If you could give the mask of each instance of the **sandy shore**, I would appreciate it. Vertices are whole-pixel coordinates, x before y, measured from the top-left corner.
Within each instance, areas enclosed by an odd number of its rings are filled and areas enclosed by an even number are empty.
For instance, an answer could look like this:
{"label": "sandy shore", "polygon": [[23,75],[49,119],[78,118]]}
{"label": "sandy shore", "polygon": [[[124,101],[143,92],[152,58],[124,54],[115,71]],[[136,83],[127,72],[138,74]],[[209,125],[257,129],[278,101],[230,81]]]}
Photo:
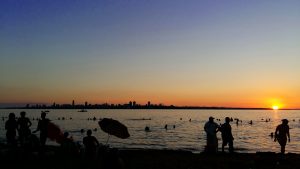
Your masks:
{"label": "sandy shore", "polygon": [[123,150],[109,149],[100,153],[98,158],[94,160],[89,160],[85,159],[81,156],[77,156],[71,157],[61,153],[59,147],[48,146],[43,156],[37,152],[39,151],[27,153],[20,149],[10,149],[4,146],[0,146],[0,156],[1,168],[44,169],[65,169],[69,168],[76,169],[101,168],[112,168],[135,169],[231,169],[235,168],[244,169],[283,169],[300,168],[300,154],[287,154],[283,156],[272,152],[245,153],[227,154],[219,154],[211,155],[203,153],[197,154],[185,151],[159,150]]}

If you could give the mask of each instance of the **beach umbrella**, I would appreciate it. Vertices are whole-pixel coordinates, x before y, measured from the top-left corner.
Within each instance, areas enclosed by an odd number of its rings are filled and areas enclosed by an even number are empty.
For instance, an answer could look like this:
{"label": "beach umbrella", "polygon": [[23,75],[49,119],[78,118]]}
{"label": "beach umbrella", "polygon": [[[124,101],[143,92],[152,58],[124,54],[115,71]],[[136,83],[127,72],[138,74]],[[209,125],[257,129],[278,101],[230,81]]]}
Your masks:
{"label": "beach umbrella", "polygon": [[61,143],[63,139],[64,138],[63,133],[59,127],[55,124],[51,122],[48,122],[47,129],[48,133],[47,131],[47,136],[50,140],[55,141],[58,143]]}
{"label": "beach umbrella", "polygon": [[[108,133],[108,135],[113,135],[119,138],[124,139],[128,138],[131,135],[128,132],[128,131],[127,127],[123,124],[116,120],[107,118],[103,118],[103,119],[98,122],[98,123],[100,127],[104,132]],[[108,140],[107,141],[108,143]]]}

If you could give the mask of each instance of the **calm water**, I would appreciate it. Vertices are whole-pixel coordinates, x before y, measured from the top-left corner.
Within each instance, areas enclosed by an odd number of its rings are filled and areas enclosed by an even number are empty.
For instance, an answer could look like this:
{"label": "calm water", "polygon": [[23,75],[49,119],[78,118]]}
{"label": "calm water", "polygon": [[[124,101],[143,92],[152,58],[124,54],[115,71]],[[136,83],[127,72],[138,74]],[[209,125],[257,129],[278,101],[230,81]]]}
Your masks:
{"label": "calm water", "polygon": [[[226,116],[240,119],[243,122],[237,126],[234,122],[231,123],[234,137],[234,146],[238,152],[273,151],[279,152],[279,145],[270,138],[269,134],[274,131],[277,125],[281,123],[281,119],[285,118],[289,119],[289,123],[291,136],[291,142],[286,146],[287,152],[300,153],[300,111],[286,111],[281,110],[277,111],[251,110],[99,110],[88,110],[88,112],[76,112],[79,110],[52,110],[46,115],[53,122],[61,127],[62,131],[69,131],[75,140],[80,142],[85,135],[80,132],[80,129],[92,129],[96,128],[99,129],[92,134],[97,137],[100,142],[105,143],[109,136],[101,130],[98,125],[98,121],[86,120],[90,118],[96,117],[97,119],[106,117],[118,120],[127,126],[131,137],[127,139],[121,139],[111,136],[109,142],[110,146],[120,148],[134,148],[171,149],[176,149],[187,150],[195,152],[203,151],[206,142],[203,127],[209,116],[221,119],[221,122],[215,121],[218,123],[223,123]],[[40,116],[40,110],[25,110],[28,116],[32,121],[33,125],[30,130],[34,131],[37,125],[37,121],[32,119]],[[7,117],[10,112],[14,112],[18,117],[21,110],[10,110],[2,109],[0,112],[0,117]],[[0,128],[0,141],[5,143],[5,134],[4,123],[6,122],[1,119]],[[149,125],[151,132],[144,132],[144,127]],[[219,144],[219,149],[221,145],[221,136],[218,132]],[[266,122],[261,119],[271,118],[271,122]],[[151,120],[136,120],[134,119],[151,118]],[[164,129],[166,123],[169,127],[168,131]],[[66,120],[58,120],[59,117],[65,117]],[[253,125],[248,124],[249,120],[253,120]],[[49,140],[47,144],[57,144]],[[175,124],[175,129],[172,128]]]}

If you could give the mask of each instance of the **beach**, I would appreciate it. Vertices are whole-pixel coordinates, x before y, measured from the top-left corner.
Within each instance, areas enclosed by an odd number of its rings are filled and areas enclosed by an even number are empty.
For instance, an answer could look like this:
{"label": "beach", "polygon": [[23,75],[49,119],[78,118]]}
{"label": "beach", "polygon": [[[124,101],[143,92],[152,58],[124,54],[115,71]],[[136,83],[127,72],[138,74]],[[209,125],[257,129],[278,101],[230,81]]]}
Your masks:
{"label": "beach", "polygon": [[286,154],[283,156],[279,154],[272,152],[242,153],[236,153],[232,154],[226,153],[211,154],[201,153],[193,153],[188,151],[172,150],[130,149],[113,149],[111,148],[99,153],[97,159],[86,159],[81,156],[69,156],[63,155],[58,146],[47,146],[43,155],[39,154],[38,151],[29,152],[25,153],[22,149],[11,149],[4,145],[0,145],[0,159],[2,168],[8,168],[53,169],[65,169],[70,168],[74,169],[97,168],[109,168],[132,169],[200,169],[228,169],[237,168],[241,169],[244,168],[251,169],[273,169],[298,168],[300,165],[300,155],[291,153]]}

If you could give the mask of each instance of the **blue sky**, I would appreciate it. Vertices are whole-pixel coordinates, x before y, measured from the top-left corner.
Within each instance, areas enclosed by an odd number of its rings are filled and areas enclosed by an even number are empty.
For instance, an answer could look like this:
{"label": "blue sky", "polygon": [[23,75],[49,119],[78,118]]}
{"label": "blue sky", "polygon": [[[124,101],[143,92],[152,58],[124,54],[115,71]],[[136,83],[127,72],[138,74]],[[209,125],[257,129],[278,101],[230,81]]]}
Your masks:
{"label": "blue sky", "polygon": [[69,102],[74,99],[82,102],[86,100],[93,102],[125,102],[129,100],[136,100],[143,103],[149,100],[177,105],[244,106],[257,107],[271,104],[266,100],[278,100],[289,107],[299,106],[300,82],[299,78],[300,48],[300,1],[293,0],[283,1],[191,1],[150,1],[146,0],[126,1],[101,1],[89,0],[85,1],[47,0],[40,1],[34,0],[2,0],[0,4],[0,72],[1,81],[0,88],[0,103],[53,102]]}

